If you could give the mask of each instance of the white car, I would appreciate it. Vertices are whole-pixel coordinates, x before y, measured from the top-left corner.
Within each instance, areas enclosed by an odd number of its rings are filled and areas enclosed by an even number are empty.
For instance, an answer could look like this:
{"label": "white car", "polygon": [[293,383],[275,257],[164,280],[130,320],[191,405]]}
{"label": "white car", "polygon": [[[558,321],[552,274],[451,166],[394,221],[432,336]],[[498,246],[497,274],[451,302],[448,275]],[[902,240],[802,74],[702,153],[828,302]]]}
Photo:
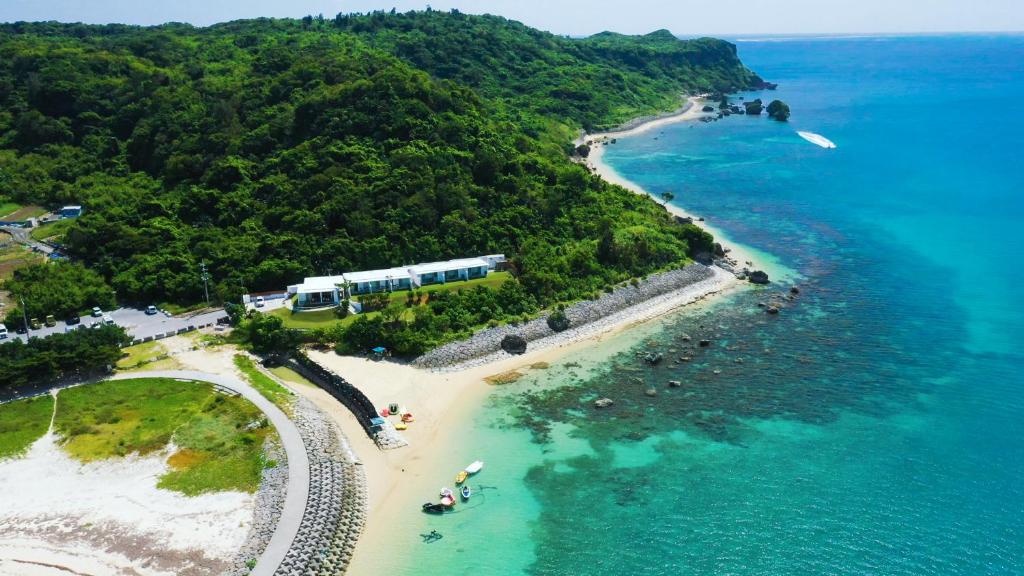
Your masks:
{"label": "white car", "polygon": [[8,337],[8,331],[6,327],[3,323],[0,323],[0,340],[5,339]]}
{"label": "white car", "polygon": [[103,312],[101,308],[97,306],[92,308],[91,315],[93,317],[99,317],[103,316]]}
{"label": "white car", "polygon": [[149,305],[144,312],[148,315],[155,315],[158,313],[158,309],[153,305]]}
{"label": "white car", "polygon": [[109,314],[104,314],[102,317],[102,323],[108,325],[114,325],[115,323],[114,321]]}
{"label": "white car", "polygon": [[265,301],[263,296],[257,296],[255,300],[255,306],[256,308],[260,308],[264,306],[265,305]]}

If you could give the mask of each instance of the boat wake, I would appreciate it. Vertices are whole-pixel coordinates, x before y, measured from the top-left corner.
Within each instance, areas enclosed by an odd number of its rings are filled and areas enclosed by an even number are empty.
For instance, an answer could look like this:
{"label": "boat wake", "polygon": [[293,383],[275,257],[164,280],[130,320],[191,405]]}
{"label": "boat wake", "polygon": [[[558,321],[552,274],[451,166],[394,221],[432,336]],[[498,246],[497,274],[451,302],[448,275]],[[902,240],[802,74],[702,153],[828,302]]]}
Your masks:
{"label": "boat wake", "polygon": [[832,141],[819,134],[803,131],[797,131],[797,134],[804,139],[820,147],[832,149],[837,147]]}

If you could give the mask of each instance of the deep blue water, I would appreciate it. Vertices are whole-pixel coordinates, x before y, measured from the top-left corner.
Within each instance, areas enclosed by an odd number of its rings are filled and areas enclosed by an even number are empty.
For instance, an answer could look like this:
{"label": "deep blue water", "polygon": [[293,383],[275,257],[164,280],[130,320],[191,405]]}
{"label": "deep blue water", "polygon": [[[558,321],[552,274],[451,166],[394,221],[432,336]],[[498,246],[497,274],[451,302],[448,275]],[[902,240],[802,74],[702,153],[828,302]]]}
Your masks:
{"label": "deep blue water", "polygon": [[[741,96],[784,99],[794,111],[788,123],[745,117],[670,126],[610,145],[605,157],[616,170],[656,194],[671,189],[677,203],[706,218],[735,240],[775,255],[799,278],[761,290],[750,291],[624,334],[498,390],[456,451],[494,463],[478,481],[495,486],[485,502],[456,516],[415,520],[447,535],[438,545],[407,542],[409,566],[452,573],[566,575],[595,574],[1024,574],[1024,303],[1019,287],[1024,279],[1024,167],[1018,157],[1024,143],[1024,36],[961,36],[741,42],[739,55],[750,67],[780,86],[778,91]],[[823,150],[797,137],[795,129],[822,133],[839,147]],[[644,350],[661,350],[669,360],[652,369],[636,358]],[[785,304],[780,315],[768,317],[756,303],[774,299]],[[600,395],[616,399],[612,410],[594,410],[591,402]],[[784,299],[792,282],[802,288],[798,298]],[[699,337],[713,340],[707,350],[692,345]],[[682,380],[681,388],[667,388],[668,379]]]}

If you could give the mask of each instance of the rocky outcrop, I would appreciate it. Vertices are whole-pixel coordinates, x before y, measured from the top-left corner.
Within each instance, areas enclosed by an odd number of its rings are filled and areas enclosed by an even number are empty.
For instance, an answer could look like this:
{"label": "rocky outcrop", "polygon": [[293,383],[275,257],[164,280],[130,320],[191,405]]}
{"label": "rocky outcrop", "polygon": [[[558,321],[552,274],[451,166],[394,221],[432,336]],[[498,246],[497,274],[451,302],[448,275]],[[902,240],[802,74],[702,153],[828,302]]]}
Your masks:
{"label": "rocky outcrop", "polygon": [[710,106],[711,105],[707,105],[702,107],[702,112],[707,113],[711,113],[715,111],[714,107]]}
{"label": "rocky outcrop", "polygon": [[761,285],[766,285],[770,283],[769,277],[766,272],[757,270],[749,272],[747,278],[750,283]]}
{"label": "rocky outcrop", "polygon": [[606,408],[612,406],[614,403],[612,399],[606,398],[600,398],[593,403],[596,408]]}
{"label": "rocky outcrop", "polygon": [[744,102],[745,112],[748,115],[760,115],[762,111],[763,107],[763,102],[759,99],[754,99],[756,100]]}
{"label": "rocky outcrop", "polygon": [[500,345],[501,349],[513,355],[520,355],[525,353],[527,348],[527,340],[521,336],[512,334],[514,335],[508,335],[502,338]]}
{"label": "rocky outcrop", "polygon": [[790,116],[790,110],[789,106],[780,100],[774,100],[768,105],[767,110],[768,116],[773,119],[779,121],[787,121]]}

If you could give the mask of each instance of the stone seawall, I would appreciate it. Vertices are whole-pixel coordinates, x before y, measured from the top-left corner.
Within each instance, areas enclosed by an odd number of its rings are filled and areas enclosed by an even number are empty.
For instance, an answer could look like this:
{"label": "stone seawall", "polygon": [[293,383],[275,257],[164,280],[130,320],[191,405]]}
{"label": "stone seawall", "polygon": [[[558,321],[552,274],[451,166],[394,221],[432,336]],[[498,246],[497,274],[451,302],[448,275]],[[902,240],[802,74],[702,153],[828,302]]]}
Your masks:
{"label": "stone seawall", "polygon": [[[683,268],[652,275],[636,284],[615,288],[613,292],[604,294],[596,300],[579,302],[566,308],[564,313],[569,320],[570,330],[592,324],[611,315],[671,293],[717,278],[717,274],[713,268],[700,264],[692,264]],[[482,330],[467,339],[447,344],[424,354],[412,362],[415,366],[423,368],[447,368],[498,354],[504,354],[501,348],[501,340],[508,335],[517,335],[530,342],[551,337],[560,334],[549,328],[546,315],[522,324],[511,324]]]}
{"label": "stone seawall", "polygon": [[352,451],[333,423],[313,404],[301,397],[295,400],[292,418],[300,432],[309,457],[310,477],[309,494],[299,531],[274,576],[306,576],[344,574],[356,543],[364,527],[366,515],[366,482],[363,470],[352,458]]}

